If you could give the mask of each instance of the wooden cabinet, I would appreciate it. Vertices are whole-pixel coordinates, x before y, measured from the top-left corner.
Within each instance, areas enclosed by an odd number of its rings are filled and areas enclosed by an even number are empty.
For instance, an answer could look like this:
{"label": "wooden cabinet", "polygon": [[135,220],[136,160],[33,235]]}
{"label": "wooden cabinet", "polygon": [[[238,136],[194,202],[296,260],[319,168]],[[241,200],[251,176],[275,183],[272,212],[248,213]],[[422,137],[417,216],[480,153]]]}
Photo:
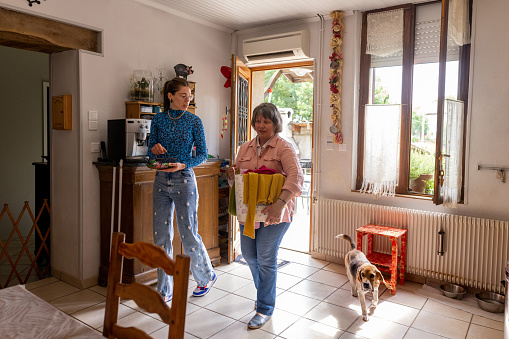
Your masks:
{"label": "wooden cabinet", "polygon": [[[162,111],[162,105],[159,103],[148,102],[138,101],[126,101],[126,119],[140,119],[142,115],[146,116],[150,115],[151,116],[155,115],[154,108],[160,106]],[[189,106],[187,110],[195,115],[196,106]],[[145,110],[149,110],[150,108],[150,112],[146,112]]]}
{"label": "wooden cabinet", "polygon": [[[152,223],[152,190],[156,171],[143,166],[126,164],[123,169],[121,218],[121,232],[126,233],[126,242],[135,242],[140,241],[153,242]],[[198,220],[199,233],[207,250],[213,265],[218,265],[220,261],[220,254],[218,234],[218,179],[220,162],[207,162],[194,168],[197,181],[199,197]],[[107,284],[111,230],[111,208],[113,165],[101,164],[97,163],[100,180],[100,256],[99,285],[103,286]],[[153,283],[158,279],[156,270],[142,264],[136,260],[124,260],[123,281],[128,282]],[[174,255],[182,253],[181,243],[175,226],[174,247]],[[118,194],[116,193],[114,231],[117,229]],[[116,188],[118,192],[118,167],[117,169]]]}
{"label": "wooden cabinet", "polygon": [[[134,101],[126,101],[126,119],[140,119],[142,115],[155,115],[154,108],[162,105],[161,104],[152,102]],[[144,110],[149,110],[148,112]]]}
{"label": "wooden cabinet", "polygon": [[52,125],[53,129],[62,130],[72,130],[72,95],[63,95],[61,96],[52,96]]}

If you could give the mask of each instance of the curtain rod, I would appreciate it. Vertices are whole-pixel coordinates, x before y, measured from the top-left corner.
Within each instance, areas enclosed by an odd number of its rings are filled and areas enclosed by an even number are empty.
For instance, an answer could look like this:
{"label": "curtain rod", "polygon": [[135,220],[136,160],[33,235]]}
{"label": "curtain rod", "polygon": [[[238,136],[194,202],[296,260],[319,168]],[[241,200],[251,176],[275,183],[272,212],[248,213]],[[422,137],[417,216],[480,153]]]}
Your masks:
{"label": "curtain rod", "polygon": [[505,171],[509,171],[509,167],[503,167],[487,166],[477,165],[477,169],[480,170],[490,170]]}

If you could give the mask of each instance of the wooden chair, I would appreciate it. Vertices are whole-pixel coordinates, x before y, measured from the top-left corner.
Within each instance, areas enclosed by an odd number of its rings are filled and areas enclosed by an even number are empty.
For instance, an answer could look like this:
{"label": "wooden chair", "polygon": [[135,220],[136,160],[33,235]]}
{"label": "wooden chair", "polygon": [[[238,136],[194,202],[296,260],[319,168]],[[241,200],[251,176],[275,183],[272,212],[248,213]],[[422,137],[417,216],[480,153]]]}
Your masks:
{"label": "wooden chair", "polygon": [[[112,237],[112,241],[108,277],[106,302],[103,333],[103,337],[114,338],[151,338],[147,333],[135,327],[122,327],[117,324],[120,298],[134,300],[138,306],[151,313],[157,313],[163,322],[169,325],[169,339],[184,338],[184,333],[190,260],[189,256],[183,255],[177,255],[176,260],[172,260],[162,248],[150,243],[140,242],[132,244],[125,243],[125,233],[114,232]],[[143,264],[162,269],[168,274],[173,276],[174,283],[173,292],[173,299],[171,303],[171,309],[164,301],[160,293],[151,287],[137,283],[127,284],[121,283],[122,277],[123,258],[138,258]]]}

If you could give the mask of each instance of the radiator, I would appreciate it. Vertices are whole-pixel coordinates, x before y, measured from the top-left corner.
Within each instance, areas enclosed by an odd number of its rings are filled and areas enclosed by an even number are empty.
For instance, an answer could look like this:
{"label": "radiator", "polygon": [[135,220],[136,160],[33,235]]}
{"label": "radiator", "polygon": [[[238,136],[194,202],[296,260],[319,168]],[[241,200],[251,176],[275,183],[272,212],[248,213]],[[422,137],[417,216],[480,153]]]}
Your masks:
{"label": "radiator", "polygon": [[[319,199],[316,206],[317,218],[313,229],[314,237],[312,251],[326,258],[344,258],[351,246],[344,240],[334,238],[339,233],[349,234],[356,242],[356,229],[368,223],[408,229],[407,241],[406,272],[425,277],[498,293],[505,292],[501,283],[504,278],[504,267],[509,258],[509,222],[402,208],[327,199]],[[391,246],[389,238],[374,236],[373,247],[375,251],[391,254]],[[445,232],[443,239],[443,255],[438,255],[439,243],[439,234],[441,230]],[[368,241],[363,241],[365,247]]]}

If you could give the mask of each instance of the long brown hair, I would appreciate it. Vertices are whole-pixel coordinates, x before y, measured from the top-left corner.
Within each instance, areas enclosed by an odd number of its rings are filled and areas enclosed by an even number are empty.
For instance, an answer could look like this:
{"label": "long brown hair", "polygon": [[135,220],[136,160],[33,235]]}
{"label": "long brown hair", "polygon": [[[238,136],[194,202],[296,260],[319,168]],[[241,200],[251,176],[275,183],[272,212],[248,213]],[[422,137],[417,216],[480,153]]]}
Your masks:
{"label": "long brown hair", "polygon": [[168,110],[170,106],[170,100],[168,97],[168,93],[170,93],[174,95],[177,91],[179,91],[181,87],[190,87],[189,83],[186,79],[178,77],[175,77],[165,83],[163,93],[163,101],[164,111]]}

